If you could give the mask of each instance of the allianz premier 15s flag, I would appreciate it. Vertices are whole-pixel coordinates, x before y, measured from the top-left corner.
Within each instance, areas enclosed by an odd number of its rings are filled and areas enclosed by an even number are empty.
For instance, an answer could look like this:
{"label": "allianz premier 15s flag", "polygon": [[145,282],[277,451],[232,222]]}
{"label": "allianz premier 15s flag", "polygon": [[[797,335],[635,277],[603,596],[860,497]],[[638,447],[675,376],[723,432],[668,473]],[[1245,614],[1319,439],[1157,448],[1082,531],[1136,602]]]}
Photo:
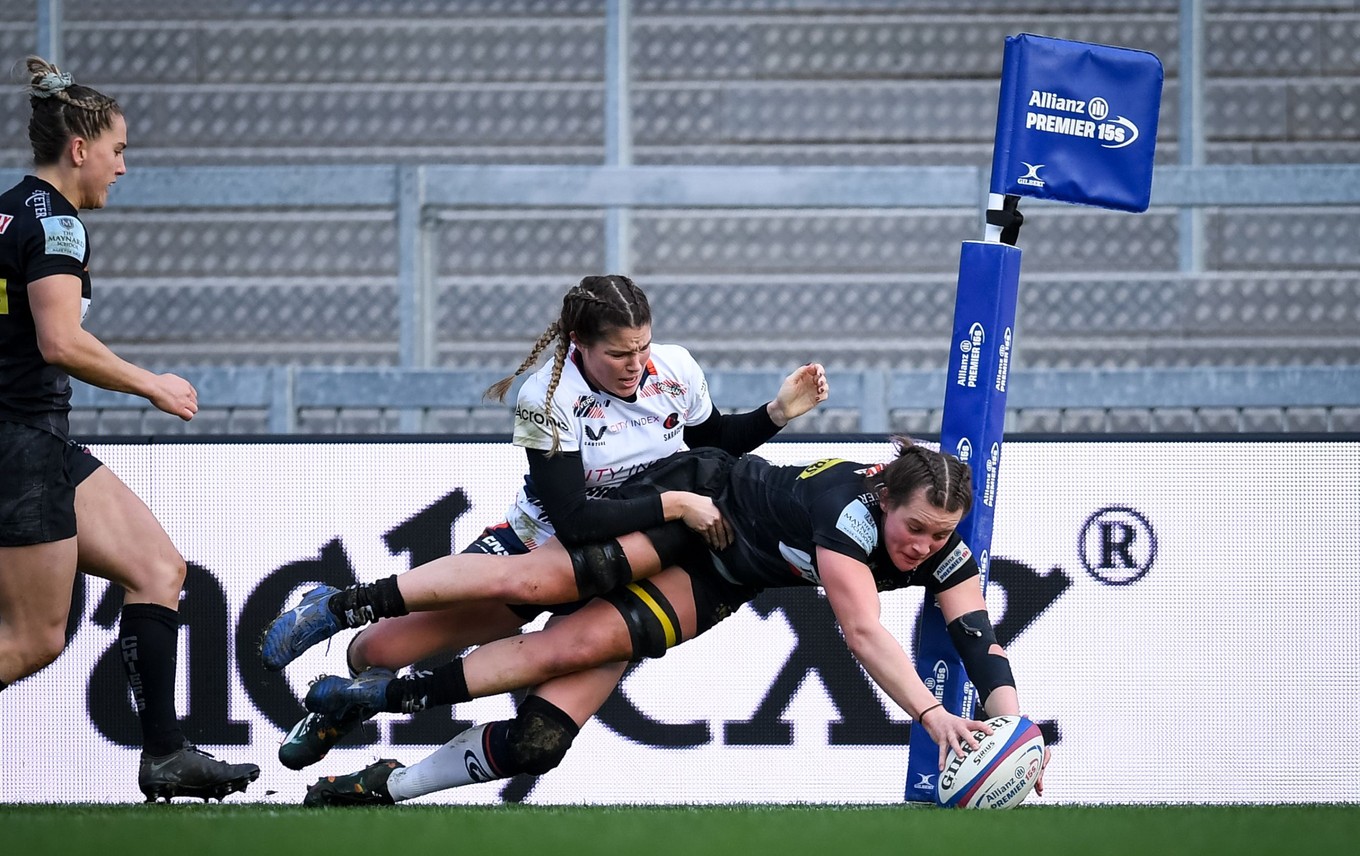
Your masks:
{"label": "allianz premier 15s flag", "polygon": [[1006,39],[990,191],[1142,213],[1149,205],[1155,143],[1163,81],[1163,67],[1157,56],[1144,51],[1023,34]]}
{"label": "allianz premier 15s flag", "polygon": [[[1006,39],[987,223],[993,227],[1005,224],[1020,196],[1140,212],[1148,208],[1163,72],[1158,58],[1142,51],[1023,34]],[[941,432],[941,448],[972,466],[974,506],[957,529],[976,557],[986,586],[1001,462],[1007,384],[1015,336],[1021,250],[1015,245],[1020,221],[1015,220],[985,240],[963,243]],[[928,600],[921,612],[915,656],[918,674],[946,709],[969,718],[977,717],[976,692],[951,641],[940,609]],[[916,722],[911,730],[904,799],[929,802],[935,798],[939,751],[924,728]],[[1022,662],[1016,669],[1023,706],[1025,668]]]}

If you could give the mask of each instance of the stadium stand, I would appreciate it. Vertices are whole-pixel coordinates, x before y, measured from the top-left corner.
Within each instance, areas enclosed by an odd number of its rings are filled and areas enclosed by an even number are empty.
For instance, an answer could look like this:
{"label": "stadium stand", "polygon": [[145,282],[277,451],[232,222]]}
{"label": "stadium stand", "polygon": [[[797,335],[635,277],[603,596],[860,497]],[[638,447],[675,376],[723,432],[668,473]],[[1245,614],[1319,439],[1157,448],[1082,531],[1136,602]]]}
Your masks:
{"label": "stadium stand", "polygon": [[[601,164],[605,156],[605,5],[595,0],[124,0],[64,0],[63,50],[78,78],[119,96],[132,120],[129,168],[217,165]],[[1161,57],[1167,71],[1157,162],[1175,165],[1183,138],[1178,122],[1179,4],[1173,0],[1008,0],[892,2],[814,0],[634,0],[630,6],[631,160],[641,166],[989,166],[1003,37],[1020,31],[1148,49]],[[1360,205],[1205,208],[1203,271],[1181,271],[1179,211],[1161,206],[1139,216],[1051,205],[1027,209],[1015,372],[1360,366],[1360,247],[1351,234]],[[654,299],[657,339],[686,342],[710,371],[778,370],[815,358],[836,373],[944,371],[960,242],[981,235],[975,206],[895,208],[638,208],[631,213],[631,271]],[[119,352],[148,365],[180,368],[381,368],[401,365],[398,220],[390,206],[121,208],[88,216],[100,261],[91,327]],[[1204,160],[1207,164],[1360,164],[1360,2],[1219,2],[1205,12]],[[428,216],[436,298],[433,367],[508,372],[552,315],[566,285],[605,266],[605,212],[585,200],[575,208],[448,207]],[[1112,409],[1037,408],[1012,414],[1012,431],[1360,431],[1360,405],[1338,402],[1200,414],[1191,403]],[[189,426],[115,407],[77,417],[76,429],[100,434],[269,430],[267,407],[205,414]],[[299,411],[295,431],[398,431],[398,419],[383,407]],[[0,55],[9,63],[34,50],[33,4],[0,5]],[[506,432],[500,409],[433,408],[425,430]],[[24,110],[0,111],[0,169],[26,164]],[[938,404],[892,409],[889,427],[924,433],[938,428]],[[853,401],[811,419],[815,431],[851,431],[867,424]]]}

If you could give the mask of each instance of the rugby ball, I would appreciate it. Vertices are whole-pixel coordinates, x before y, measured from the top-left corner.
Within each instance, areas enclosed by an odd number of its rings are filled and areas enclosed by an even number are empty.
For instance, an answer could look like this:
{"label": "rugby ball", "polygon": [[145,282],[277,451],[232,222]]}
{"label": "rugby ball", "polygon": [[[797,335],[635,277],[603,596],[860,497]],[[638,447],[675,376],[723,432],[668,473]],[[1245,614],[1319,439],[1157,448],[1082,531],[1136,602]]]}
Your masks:
{"label": "rugby ball", "polygon": [[938,775],[936,797],[938,804],[948,807],[1005,809],[1013,807],[1023,801],[1033,789],[1042,771],[1045,745],[1041,732],[1035,724],[1023,716],[1005,715],[985,720],[994,732],[989,736],[980,731],[973,732],[980,743],[975,750],[964,744],[965,755],[950,753],[945,770]]}

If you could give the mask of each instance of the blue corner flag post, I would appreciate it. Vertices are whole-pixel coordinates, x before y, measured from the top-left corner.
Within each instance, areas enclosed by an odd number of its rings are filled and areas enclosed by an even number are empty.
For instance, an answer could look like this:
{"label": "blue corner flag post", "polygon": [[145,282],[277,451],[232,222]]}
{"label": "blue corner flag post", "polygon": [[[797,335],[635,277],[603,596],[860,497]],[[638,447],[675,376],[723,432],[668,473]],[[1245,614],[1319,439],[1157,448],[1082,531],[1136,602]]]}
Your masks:
{"label": "blue corner flag post", "polygon": [[[1015,245],[1022,220],[1017,205],[1022,196],[1136,212],[1146,211],[1150,197],[1154,149],[1163,78],[1161,62],[1148,52],[1023,34],[1006,39],[984,241],[965,241],[962,247],[940,446],[972,467],[974,505],[957,530],[978,560],[985,592],[989,571],[992,531],[1000,468],[1008,377],[1014,346],[1021,250]],[[923,608],[915,660],[919,676],[951,713],[981,719],[976,693],[949,638],[941,610],[929,599]],[[912,723],[904,797],[908,801],[935,802],[938,748],[920,723]],[[1022,666],[1016,672],[1023,684]]]}

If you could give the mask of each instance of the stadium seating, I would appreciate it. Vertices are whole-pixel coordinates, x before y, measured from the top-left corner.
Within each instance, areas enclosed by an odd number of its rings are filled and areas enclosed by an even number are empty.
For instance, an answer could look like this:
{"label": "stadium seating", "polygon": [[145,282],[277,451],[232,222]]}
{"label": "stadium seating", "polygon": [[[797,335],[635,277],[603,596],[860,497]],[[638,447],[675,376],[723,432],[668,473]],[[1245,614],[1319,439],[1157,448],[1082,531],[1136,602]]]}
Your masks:
{"label": "stadium seating", "polygon": [[[119,96],[130,117],[129,167],[217,164],[599,164],[605,156],[605,21],[595,0],[295,0],[287,8],[252,0],[65,0],[64,55],[77,77]],[[1151,49],[1167,66],[1157,160],[1176,164],[1179,26],[1176,0],[1007,0],[844,3],[810,0],[632,0],[630,28],[632,157],[636,164],[737,165],[989,165],[1003,37],[1021,31]],[[1180,273],[1178,211],[1162,208],[1138,216],[1050,205],[1028,211],[1015,369],[1360,365],[1360,245],[1353,239],[1355,206],[1206,209],[1204,271]],[[686,342],[711,371],[785,367],[818,358],[832,370],[944,368],[959,242],[981,236],[977,210],[941,207],[849,210],[639,209],[632,217],[632,271],[654,300],[658,339]],[[90,214],[98,287],[89,326],[130,359],[163,366],[388,366],[398,364],[397,217],[384,208],[118,210]],[[1208,2],[1205,35],[1205,157],[1209,164],[1359,163],[1360,142],[1360,11],[1353,2]],[[510,369],[551,318],[565,286],[604,267],[604,214],[585,200],[573,210],[446,209],[433,226],[437,308],[435,364],[458,369]],[[0,14],[0,57],[17,58],[33,49],[31,4],[9,4]],[[299,419],[302,430],[396,430],[388,413],[360,409]],[[1215,430],[1216,421],[1148,408],[1115,423],[1126,430]],[[0,110],[0,168],[26,164],[24,110]],[[445,430],[504,432],[503,413],[466,412],[437,422]],[[1257,431],[1351,423],[1271,412],[1256,418]],[[893,416],[897,426],[926,431],[938,416],[927,407]],[[139,414],[101,416],[95,431],[120,434]],[[856,416],[831,414],[815,420],[817,430],[852,430]],[[1110,429],[1109,413],[1061,429]],[[1038,415],[1018,428],[1053,429]],[[193,431],[222,426],[206,413]],[[248,428],[264,417],[236,414]]]}

